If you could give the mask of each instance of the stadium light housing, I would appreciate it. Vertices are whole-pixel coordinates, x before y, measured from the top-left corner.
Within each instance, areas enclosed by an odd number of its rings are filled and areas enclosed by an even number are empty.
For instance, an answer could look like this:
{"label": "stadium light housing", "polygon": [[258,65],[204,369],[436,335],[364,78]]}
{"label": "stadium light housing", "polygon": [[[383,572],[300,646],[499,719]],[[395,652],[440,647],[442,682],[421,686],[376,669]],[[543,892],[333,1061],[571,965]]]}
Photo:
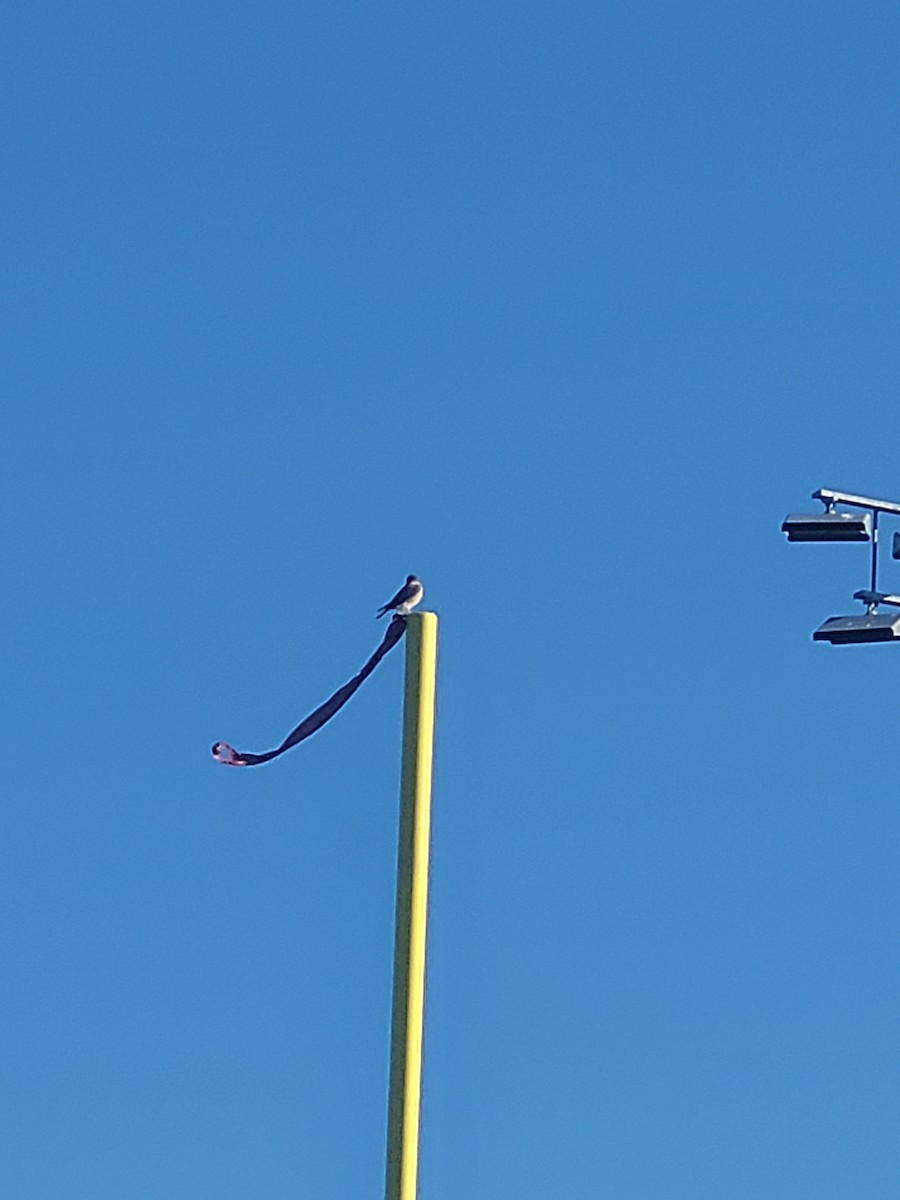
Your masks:
{"label": "stadium light housing", "polygon": [[876,612],[860,616],[832,617],[825,621],[813,634],[813,641],[829,641],[832,645],[857,644],[900,640],[900,612]]}
{"label": "stadium light housing", "polygon": [[871,540],[871,515],[867,512],[861,513],[830,511],[818,514],[792,514],[786,517],[782,525],[782,529],[790,542],[858,542]]}
{"label": "stadium light housing", "polygon": [[[859,616],[841,616],[829,618],[813,634],[813,640],[826,641],[834,645],[900,641],[900,612],[879,612],[879,605],[900,610],[900,596],[877,592],[878,517],[882,513],[900,518],[900,503],[820,488],[812,497],[825,505],[825,512],[818,514],[792,514],[785,518],[781,528],[790,542],[854,542],[871,541],[870,589],[853,594],[866,606],[866,614]],[[892,557],[900,560],[900,534],[894,533],[892,545]],[[836,510],[836,504],[863,512]]]}

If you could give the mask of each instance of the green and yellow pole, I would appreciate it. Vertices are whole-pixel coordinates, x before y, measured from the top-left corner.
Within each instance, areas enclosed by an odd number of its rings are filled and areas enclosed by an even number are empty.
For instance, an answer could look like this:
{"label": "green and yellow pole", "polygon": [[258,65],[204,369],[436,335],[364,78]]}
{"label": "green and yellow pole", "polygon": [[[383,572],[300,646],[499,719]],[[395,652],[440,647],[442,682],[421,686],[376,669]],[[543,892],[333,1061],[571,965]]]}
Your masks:
{"label": "green and yellow pole", "polygon": [[407,616],[405,686],[396,915],[385,1200],[416,1200],[424,1017],[426,937],[438,618],[433,612],[421,612]]}

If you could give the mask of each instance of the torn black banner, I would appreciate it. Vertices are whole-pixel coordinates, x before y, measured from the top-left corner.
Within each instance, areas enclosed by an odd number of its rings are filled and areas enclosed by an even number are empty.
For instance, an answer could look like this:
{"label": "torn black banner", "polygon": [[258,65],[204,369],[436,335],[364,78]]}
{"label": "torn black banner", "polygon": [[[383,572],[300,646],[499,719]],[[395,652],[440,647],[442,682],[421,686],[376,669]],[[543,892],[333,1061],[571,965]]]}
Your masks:
{"label": "torn black banner", "polygon": [[296,727],[276,749],[260,754],[238,752],[226,742],[216,742],[212,747],[212,755],[218,762],[233,766],[251,766],[267,762],[282,754],[310,736],[334,716],[353,695],[378,664],[403,636],[406,628],[406,618],[395,614],[380,645],[358,673]]}

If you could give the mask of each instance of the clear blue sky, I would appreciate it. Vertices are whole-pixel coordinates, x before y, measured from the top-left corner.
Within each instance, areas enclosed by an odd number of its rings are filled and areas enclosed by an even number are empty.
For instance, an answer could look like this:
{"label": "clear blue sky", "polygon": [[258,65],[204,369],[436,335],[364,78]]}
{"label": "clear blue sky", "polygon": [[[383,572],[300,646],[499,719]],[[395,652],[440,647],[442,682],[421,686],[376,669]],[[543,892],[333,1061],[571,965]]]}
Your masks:
{"label": "clear blue sky", "polygon": [[[438,3],[14,3],[0,17],[3,90],[4,651],[0,1193],[14,1200],[270,1200],[379,1197],[382,1191],[403,649],[394,652],[329,727],[276,763],[240,772],[213,763],[212,741],[266,750],[360,666],[382,633],[373,613],[411,570],[421,575],[442,631],[421,1195],[426,1200],[893,1200],[900,1193],[898,649],[814,646],[809,633],[868,582],[864,547],[787,547],[778,525],[820,485],[898,498],[900,14],[894,4]],[[885,564],[884,583],[900,588],[900,564]]]}

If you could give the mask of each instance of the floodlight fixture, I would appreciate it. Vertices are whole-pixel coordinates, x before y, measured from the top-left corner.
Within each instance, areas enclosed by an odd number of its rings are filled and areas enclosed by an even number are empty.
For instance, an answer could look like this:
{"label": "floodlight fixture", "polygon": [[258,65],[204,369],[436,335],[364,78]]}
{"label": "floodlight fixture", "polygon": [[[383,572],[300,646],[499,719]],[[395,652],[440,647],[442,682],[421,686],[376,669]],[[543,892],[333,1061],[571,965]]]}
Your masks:
{"label": "floodlight fixture", "polygon": [[878,606],[883,605],[900,610],[900,596],[866,589],[854,592],[854,598],[865,604],[868,612],[862,616],[832,617],[813,633],[813,640],[828,641],[832,644],[856,644],[900,640],[900,612],[886,613],[878,611]]}
{"label": "floodlight fixture", "polygon": [[837,511],[827,511],[819,514],[792,514],[785,518],[782,528],[790,542],[861,542],[870,540],[872,523],[869,512],[857,513]]}
{"label": "floodlight fixture", "polygon": [[883,612],[873,611],[860,616],[833,617],[824,622],[813,634],[813,640],[829,642],[833,645],[854,644],[895,641],[900,640],[900,612]]}
{"label": "floodlight fixture", "polygon": [[[813,641],[829,641],[832,645],[892,641],[900,641],[900,612],[887,613],[878,611],[880,605],[900,610],[900,596],[877,591],[878,520],[881,513],[900,518],[900,503],[826,489],[820,489],[812,494],[814,499],[822,501],[826,512],[815,515],[805,514],[790,514],[781,525],[790,542],[871,541],[870,588],[853,595],[867,607],[865,615],[832,617],[813,633]],[[894,533],[892,545],[892,557],[900,560],[900,533]],[[851,512],[836,509],[836,504],[865,511]]]}

